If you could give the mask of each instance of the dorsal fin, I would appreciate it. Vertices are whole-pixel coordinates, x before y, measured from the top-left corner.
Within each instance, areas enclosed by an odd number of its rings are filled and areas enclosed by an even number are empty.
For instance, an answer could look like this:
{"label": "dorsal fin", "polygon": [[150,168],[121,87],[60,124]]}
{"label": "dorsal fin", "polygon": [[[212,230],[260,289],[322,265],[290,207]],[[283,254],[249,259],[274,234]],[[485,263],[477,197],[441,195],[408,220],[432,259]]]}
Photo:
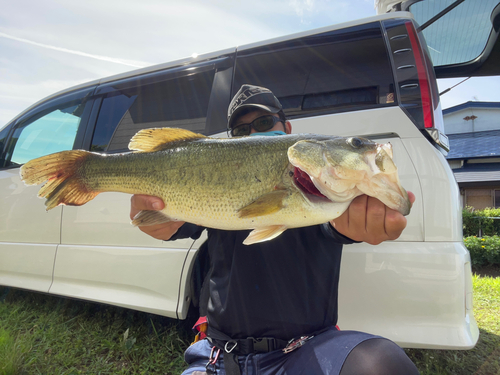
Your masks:
{"label": "dorsal fin", "polygon": [[159,151],[170,147],[171,143],[175,142],[193,140],[203,138],[207,138],[206,136],[183,129],[179,128],[153,128],[149,129],[144,129],[139,131],[132,137],[128,146],[130,150],[146,152],[150,152]]}

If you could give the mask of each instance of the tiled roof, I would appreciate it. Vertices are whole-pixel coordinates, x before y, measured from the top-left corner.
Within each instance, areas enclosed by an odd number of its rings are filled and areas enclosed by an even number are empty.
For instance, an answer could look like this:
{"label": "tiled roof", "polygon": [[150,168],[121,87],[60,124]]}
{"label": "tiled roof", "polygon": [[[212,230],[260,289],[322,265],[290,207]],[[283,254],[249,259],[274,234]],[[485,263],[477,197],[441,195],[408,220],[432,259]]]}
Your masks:
{"label": "tiled roof", "polygon": [[445,109],[442,111],[443,115],[444,115],[464,109],[471,108],[500,108],[500,102],[485,102],[470,101]]}
{"label": "tiled roof", "polygon": [[448,135],[450,146],[450,151],[447,156],[447,159],[462,159],[486,157],[500,157],[500,130],[492,130],[490,131],[486,131],[469,133],[453,134]]}
{"label": "tiled roof", "polygon": [[462,168],[453,170],[454,175],[458,183],[487,182],[500,182],[500,163],[485,163],[483,164],[469,164]]}

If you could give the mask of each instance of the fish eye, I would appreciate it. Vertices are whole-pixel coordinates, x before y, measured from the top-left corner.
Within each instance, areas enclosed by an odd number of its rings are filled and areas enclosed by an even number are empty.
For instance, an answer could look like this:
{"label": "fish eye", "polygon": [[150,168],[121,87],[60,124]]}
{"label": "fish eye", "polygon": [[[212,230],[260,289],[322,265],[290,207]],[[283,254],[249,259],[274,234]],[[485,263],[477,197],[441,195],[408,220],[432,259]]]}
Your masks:
{"label": "fish eye", "polygon": [[347,139],[347,143],[353,147],[355,148],[359,148],[363,145],[363,141],[361,139],[354,137],[350,137],[352,138]]}

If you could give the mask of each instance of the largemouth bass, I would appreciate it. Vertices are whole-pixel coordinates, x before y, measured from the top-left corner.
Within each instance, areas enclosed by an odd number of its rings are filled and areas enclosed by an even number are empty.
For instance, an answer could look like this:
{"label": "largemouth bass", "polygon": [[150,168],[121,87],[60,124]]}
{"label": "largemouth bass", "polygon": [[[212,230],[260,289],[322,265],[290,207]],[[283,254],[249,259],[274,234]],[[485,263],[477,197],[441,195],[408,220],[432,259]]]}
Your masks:
{"label": "largemouth bass", "polygon": [[308,134],[288,135],[273,137],[246,137],[226,139],[211,138],[182,129],[163,128],[141,130],[131,140],[129,148],[136,152],[106,155],[80,150],[58,152],[32,160],[21,167],[20,176],[27,185],[36,185],[47,181],[40,189],[38,196],[46,199],[47,211],[61,204],[78,206],[86,203],[102,192],[118,192],[153,195],[163,199],[166,205],[163,211],[141,211],[133,220],[133,225],[153,225],[173,220],[190,222],[201,226],[226,230],[254,229],[243,243],[250,244],[275,238],[288,228],[308,226],[327,222],[341,215],[356,196],[366,194],[377,198],[389,207],[407,215],[410,210],[410,202],[406,192],[400,183],[390,144],[381,145],[366,139],[354,137],[347,138]]}

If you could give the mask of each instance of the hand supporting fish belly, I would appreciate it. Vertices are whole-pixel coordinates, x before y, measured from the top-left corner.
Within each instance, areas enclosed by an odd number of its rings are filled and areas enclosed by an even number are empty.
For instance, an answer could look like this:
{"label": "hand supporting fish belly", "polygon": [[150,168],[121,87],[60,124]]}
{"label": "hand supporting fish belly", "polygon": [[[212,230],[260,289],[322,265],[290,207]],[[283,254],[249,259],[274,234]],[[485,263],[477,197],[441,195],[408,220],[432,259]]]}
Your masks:
{"label": "hand supporting fish belly", "polygon": [[106,155],[79,150],[59,152],[32,160],[21,167],[20,176],[27,185],[36,185],[47,181],[41,188],[38,195],[46,199],[47,211],[59,205],[83,205],[101,192],[120,192],[151,195],[162,198],[166,205],[163,211],[141,211],[133,220],[133,225],[153,225],[174,220],[194,223],[202,226],[226,230],[254,229],[243,243],[250,244],[275,238],[287,229],[324,223],[341,215],[355,197],[366,193],[406,216],[410,210],[408,195],[400,183],[390,144],[381,145],[366,139],[353,137],[348,138],[308,134],[290,135],[275,137],[246,137],[226,139],[211,138],[182,129],[164,128],[140,130],[132,139],[129,145],[132,153]]}

